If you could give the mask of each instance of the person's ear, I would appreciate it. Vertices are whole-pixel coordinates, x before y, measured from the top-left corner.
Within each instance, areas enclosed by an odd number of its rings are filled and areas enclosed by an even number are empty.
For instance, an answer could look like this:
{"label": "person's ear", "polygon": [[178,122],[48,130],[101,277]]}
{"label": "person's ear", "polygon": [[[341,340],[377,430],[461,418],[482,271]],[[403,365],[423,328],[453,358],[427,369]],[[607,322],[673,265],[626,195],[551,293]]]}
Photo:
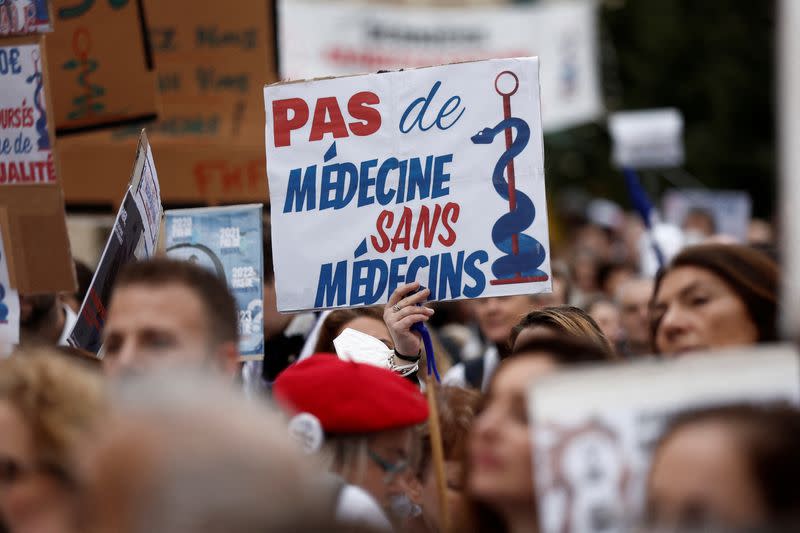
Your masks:
{"label": "person's ear", "polygon": [[217,350],[217,362],[222,373],[232,379],[238,370],[239,366],[239,353],[237,343],[230,341],[221,344]]}

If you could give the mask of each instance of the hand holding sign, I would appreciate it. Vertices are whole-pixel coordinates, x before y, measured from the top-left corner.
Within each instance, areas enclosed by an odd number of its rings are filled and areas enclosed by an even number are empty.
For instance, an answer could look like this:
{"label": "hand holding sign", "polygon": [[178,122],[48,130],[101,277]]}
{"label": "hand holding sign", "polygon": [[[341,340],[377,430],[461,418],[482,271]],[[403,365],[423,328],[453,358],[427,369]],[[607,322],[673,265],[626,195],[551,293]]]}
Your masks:
{"label": "hand holding sign", "polygon": [[421,343],[420,334],[412,329],[413,324],[427,321],[435,313],[433,309],[420,306],[430,295],[430,290],[426,288],[415,293],[421,286],[418,282],[400,285],[391,295],[384,310],[384,319],[394,343],[396,352],[404,355],[415,356],[420,352]]}

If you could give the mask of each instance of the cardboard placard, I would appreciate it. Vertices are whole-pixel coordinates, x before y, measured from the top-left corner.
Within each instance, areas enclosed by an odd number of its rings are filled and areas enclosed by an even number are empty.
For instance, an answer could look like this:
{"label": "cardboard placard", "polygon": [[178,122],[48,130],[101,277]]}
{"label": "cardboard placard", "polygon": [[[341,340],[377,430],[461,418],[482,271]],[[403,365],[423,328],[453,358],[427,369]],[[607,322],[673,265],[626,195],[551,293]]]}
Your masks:
{"label": "cardboard placard", "polygon": [[0,225],[9,261],[9,273],[12,286],[24,295],[64,292],[74,292],[76,288],[74,266],[70,251],[65,219],[62,191],[57,184],[34,184],[30,185],[14,185],[0,187]]}
{"label": "cardboard placard", "polygon": [[431,299],[441,300],[536,293],[550,291],[550,269],[539,89],[539,63],[537,57],[475,62],[377,74],[279,84],[265,87],[266,137],[277,304],[280,311],[382,304],[399,284],[416,280],[431,290]]}
{"label": "cardboard placard", "polygon": [[[163,177],[162,193],[165,203],[238,203],[252,201],[263,202],[267,195],[263,143],[263,116],[262,85],[276,80],[272,23],[272,2],[261,0],[233,0],[223,3],[206,0],[146,0],[145,11],[157,72],[162,109],[157,122],[148,126],[150,142],[159,155],[159,168]],[[59,144],[67,201],[81,204],[118,203],[125,181],[115,177],[125,175],[130,151],[134,149],[138,131],[132,127],[104,133],[71,136]]]}
{"label": "cardboard placard", "polygon": [[626,532],[635,529],[633,521],[643,508],[647,475],[652,451],[672,417],[681,411],[743,402],[752,403],[783,401],[800,404],[800,362],[796,348],[790,345],[752,347],[685,356],[679,359],[642,361],[633,364],[564,371],[538,380],[529,387],[528,406],[531,425],[540,530],[546,533]]}
{"label": "cardboard placard", "polygon": [[54,98],[55,126],[59,133],[97,127],[107,127],[121,123],[154,119],[159,111],[156,88],[156,80],[145,34],[140,2],[133,0],[52,0],[55,30],[47,39],[47,49],[50,60],[49,66]]}
{"label": "cardboard placard", "polygon": [[52,26],[48,0],[4,0],[0,5],[0,36],[22,35],[52,31]]}
{"label": "cardboard placard", "polygon": [[69,337],[70,344],[97,354],[102,346],[102,332],[106,318],[106,312],[115,280],[121,268],[129,262],[149,258],[156,254],[163,209],[161,203],[158,176],[146,133],[142,131],[140,137],[130,181],[110,235],[80,310],[78,319]]}
{"label": "cardboard placard", "polygon": [[54,183],[56,179],[56,167],[53,150],[55,139],[52,122],[52,109],[47,74],[47,63],[41,36],[0,40],[0,186],[40,183]]}
{"label": "cardboard placard", "polygon": [[484,59],[537,56],[541,59],[540,71],[542,111],[542,123],[545,133],[597,119],[603,112],[598,70],[597,5],[593,0],[574,0],[554,2],[533,2],[528,5],[496,5],[490,6],[458,5],[450,6],[370,4],[367,10],[363,2],[355,0],[281,0],[278,5],[279,43],[281,78],[287,80],[372,72],[384,69],[411,68]]}
{"label": "cardboard placard", "polygon": [[263,299],[262,205],[258,204],[225,207],[170,210],[166,211],[166,255],[172,258],[197,263],[226,280],[228,287],[238,306],[239,339],[239,354],[241,360],[261,360],[264,354]]}

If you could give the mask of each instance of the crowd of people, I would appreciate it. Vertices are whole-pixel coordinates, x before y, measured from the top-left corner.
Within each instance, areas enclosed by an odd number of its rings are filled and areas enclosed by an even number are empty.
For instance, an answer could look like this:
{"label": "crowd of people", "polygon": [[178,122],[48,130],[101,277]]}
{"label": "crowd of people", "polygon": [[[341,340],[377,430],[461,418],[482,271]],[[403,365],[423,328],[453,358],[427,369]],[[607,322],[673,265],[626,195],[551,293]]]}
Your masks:
{"label": "crowd of people", "polygon": [[[655,275],[643,267],[642,227],[631,217],[613,225],[587,220],[567,230],[572,237],[552,262],[552,293],[428,303],[429,291],[416,283],[398,286],[384,306],[289,315],[277,313],[269,227],[264,230],[264,361],[240,363],[237,350],[237,309],[224,280],[194,264],[159,258],[127,265],[116,280],[103,331],[103,348],[98,357],[64,344],[83,294],[22,297],[22,344],[10,357],[0,360],[0,531],[19,533],[49,532],[188,533],[294,531],[454,531],[531,532],[540,528],[526,390],[540,378],[587,365],[624,365],[637,359],[687,357],[725,347],[743,347],[775,341],[780,274],[771,230],[764,221],[755,221],[750,243],[719,236],[702,212],[691,212],[682,229],[686,240]],[[641,495],[646,505],[633,521],[643,531],[800,531],[800,410],[785,403],[744,403],[691,409],[671,419],[653,451],[652,465]],[[427,323],[441,380],[438,385],[428,376],[424,343],[415,324]]]}

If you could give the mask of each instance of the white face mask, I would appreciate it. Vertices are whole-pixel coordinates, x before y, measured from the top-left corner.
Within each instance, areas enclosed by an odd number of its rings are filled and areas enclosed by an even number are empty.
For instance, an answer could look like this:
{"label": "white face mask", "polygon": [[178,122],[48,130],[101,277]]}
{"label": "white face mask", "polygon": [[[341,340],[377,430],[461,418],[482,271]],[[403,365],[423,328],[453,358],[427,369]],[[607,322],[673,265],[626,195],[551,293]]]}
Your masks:
{"label": "white face mask", "polygon": [[333,342],[336,352],[340,359],[361,363],[369,364],[384,368],[389,368],[389,362],[394,352],[378,339],[366,334],[350,328],[345,328],[341,334],[335,338]]}

